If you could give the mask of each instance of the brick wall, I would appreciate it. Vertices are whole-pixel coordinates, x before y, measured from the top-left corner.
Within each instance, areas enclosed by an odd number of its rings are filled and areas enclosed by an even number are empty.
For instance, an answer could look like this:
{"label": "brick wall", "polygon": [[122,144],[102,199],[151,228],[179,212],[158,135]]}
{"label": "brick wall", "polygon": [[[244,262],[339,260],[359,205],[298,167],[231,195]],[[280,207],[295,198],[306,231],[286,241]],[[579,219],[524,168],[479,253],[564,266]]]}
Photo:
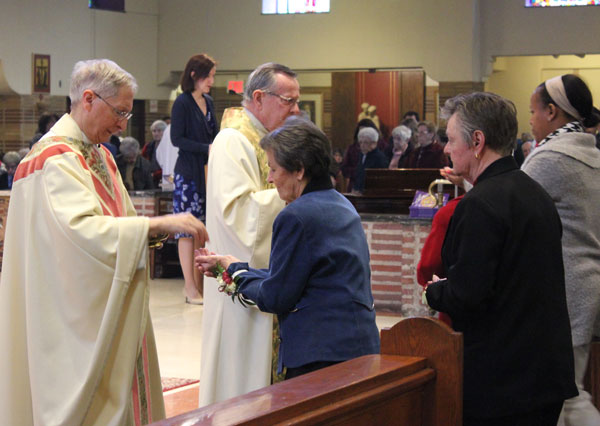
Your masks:
{"label": "brick wall", "polygon": [[155,216],[156,212],[156,197],[152,195],[144,195],[138,192],[130,194],[130,196],[132,201],[137,212],[138,216],[145,216],[150,217]]}
{"label": "brick wall", "polygon": [[430,220],[409,219],[405,216],[389,215],[371,215],[363,214],[361,216],[371,255],[371,285],[377,311],[399,313],[404,316],[427,315],[429,310],[421,304],[421,298],[422,288],[417,284],[416,275],[416,269],[424,242],[430,230],[431,224]]}

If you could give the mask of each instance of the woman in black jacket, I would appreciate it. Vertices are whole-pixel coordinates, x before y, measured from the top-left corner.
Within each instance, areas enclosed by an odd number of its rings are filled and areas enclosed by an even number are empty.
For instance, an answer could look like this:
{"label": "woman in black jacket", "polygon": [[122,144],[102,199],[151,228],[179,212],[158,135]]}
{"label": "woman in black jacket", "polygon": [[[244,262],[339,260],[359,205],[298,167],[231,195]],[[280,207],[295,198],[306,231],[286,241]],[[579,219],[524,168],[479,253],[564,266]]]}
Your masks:
{"label": "woman in black jacket", "polygon": [[562,230],[560,218],[551,198],[541,186],[519,169],[512,155],[517,131],[516,109],[511,102],[491,93],[472,93],[447,100],[442,112],[447,122],[448,143],[444,151],[451,156],[454,172],[474,185],[458,204],[449,225],[442,248],[442,261],[448,278],[434,282],[426,288],[426,302],[433,308],[450,316],[454,328],[464,335],[464,380],[463,405],[465,425],[556,425],[564,400],[576,395],[570,327],[566,301],[561,239]]}

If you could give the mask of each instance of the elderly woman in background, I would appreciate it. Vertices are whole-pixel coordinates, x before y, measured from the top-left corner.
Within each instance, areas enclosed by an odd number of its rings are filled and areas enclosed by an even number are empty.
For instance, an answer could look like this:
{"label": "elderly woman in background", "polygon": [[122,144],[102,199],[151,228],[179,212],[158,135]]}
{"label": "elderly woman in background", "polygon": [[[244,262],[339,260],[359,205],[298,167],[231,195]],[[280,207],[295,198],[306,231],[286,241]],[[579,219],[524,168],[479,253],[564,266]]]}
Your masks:
{"label": "elderly woman in background", "polygon": [[155,188],[152,177],[150,162],[140,155],[140,150],[139,143],[134,137],[125,137],[121,142],[120,149],[120,153],[117,158],[116,162],[124,184],[127,190],[146,190]]}
{"label": "elderly woman in background", "polygon": [[162,177],[162,170],[160,165],[157,160],[157,149],[160,143],[167,125],[163,120],[156,120],[151,124],[150,128],[152,136],[152,141],[148,143],[143,147],[141,155],[150,162],[152,175],[155,187],[158,187]]}
{"label": "elderly woman in background", "polygon": [[428,121],[422,121],[418,124],[417,133],[418,147],[412,151],[407,162],[407,167],[412,168],[441,168],[448,165],[448,159],[444,153],[444,149],[440,144],[436,142],[436,128],[434,124]]}
{"label": "elderly woman in background", "polygon": [[352,192],[357,193],[363,193],[365,188],[366,169],[371,168],[387,168],[389,163],[388,159],[382,151],[378,148],[379,132],[375,129],[367,127],[360,130],[357,137],[361,153],[361,155],[355,174],[355,180]]}
{"label": "elderly woman in background", "polygon": [[586,84],[577,76],[568,74],[553,78],[539,85],[532,94],[530,102],[531,117],[530,122],[537,146],[523,163],[522,169],[542,186],[549,193],[555,204],[562,221],[563,231],[562,247],[564,260],[568,309],[571,322],[576,380],[579,396],[565,402],[563,412],[565,422],[569,425],[600,425],[600,415],[591,402],[590,395],[583,389],[583,380],[587,364],[590,343],[594,334],[599,335],[594,326],[600,320],[600,216],[597,211],[600,204],[600,151],[596,148],[594,136],[583,132],[585,128],[598,124],[598,118],[594,113],[592,96]]}
{"label": "elderly woman in background", "polygon": [[45,112],[40,117],[38,120],[38,126],[34,135],[29,144],[30,150],[34,144],[42,138],[58,120],[59,118],[57,114]]}
{"label": "elderly woman in background", "polygon": [[412,135],[412,131],[407,126],[401,125],[394,128],[392,132],[393,148],[393,153],[392,158],[389,164],[389,168],[392,169],[400,168],[404,167],[404,163],[406,162],[408,152],[407,149],[410,143]]}
{"label": "elderly woman in background", "polygon": [[246,298],[255,302],[261,311],[278,314],[281,330],[281,343],[278,369],[287,368],[286,379],[360,356],[379,352],[379,339],[370,284],[369,251],[359,215],[346,198],[333,189],[328,174],[330,159],[330,145],[325,135],[312,123],[297,117],[289,117],[283,126],[264,137],[260,146],[266,151],[270,168],[269,181],[275,184],[280,197],[288,203],[274,221],[270,265],[269,269],[254,269],[232,257],[210,254],[203,248],[196,257],[196,263],[205,274],[210,275],[218,263],[237,279],[237,291]]}
{"label": "elderly woman in background", "polygon": [[341,165],[341,169],[344,177],[346,180],[346,191],[351,192],[354,188],[354,184],[356,177],[356,171],[361,159],[361,151],[358,139],[358,134],[361,129],[369,127],[374,129],[379,133],[377,127],[373,121],[367,118],[364,118],[359,121],[356,126],[353,138],[353,143],[347,148]]}
{"label": "elderly woman in background", "polygon": [[21,157],[18,152],[14,151],[8,151],[2,158],[3,163],[5,170],[0,173],[0,189],[12,189],[13,178],[18,165],[21,161]]}
{"label": "elderly woman in background", "polygon": [[576,395],[570,329],[566,303],[561,245],[561,222],[551,198],[541,186],[519,169],[512,155],[517,133],[516,109],[512,103],[492,93],[473,93],[449,99],[442,110],[443,117],[448,120],[447,132],[449,139],[444,151],[451,156],[454,172],[475,185],[457,205],[442,247],[442,260],[448,278],[435,281],[427,287],[424,297],[429,306],[450,316],[454,328],[464,334],[464,425],[545,425],[556,424],[564,400]]}

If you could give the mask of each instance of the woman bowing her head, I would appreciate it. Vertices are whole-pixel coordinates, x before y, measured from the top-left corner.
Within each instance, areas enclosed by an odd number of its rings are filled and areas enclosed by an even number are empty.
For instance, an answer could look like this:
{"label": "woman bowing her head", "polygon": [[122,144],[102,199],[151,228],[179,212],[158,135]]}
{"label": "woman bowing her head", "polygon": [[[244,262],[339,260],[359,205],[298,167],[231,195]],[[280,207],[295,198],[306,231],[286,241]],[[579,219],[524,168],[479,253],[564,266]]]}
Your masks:
{"label": "woman bowing her head", "polygon": [[262,311],[278,314],[281,333],[279,372],[287,366],[286,379],[367,354],[379,353],[379,338],[370,283],[369,250],[359,215],[350,202],[333,188],[329,176],[330,144],[326,136],[312,123],[299,117],[287,118],[283,126],[265,136],[260,145],[266,151],[270,169],[268,181],[275,184],[280,197],[288,204],[277,217],[273,225],[272,245],[269,269],[254,269],[231,256],[216,255],[204,249],[197,251],[196,264],[204,274],[226,277],[221,289],[243,301],[251,300]]}

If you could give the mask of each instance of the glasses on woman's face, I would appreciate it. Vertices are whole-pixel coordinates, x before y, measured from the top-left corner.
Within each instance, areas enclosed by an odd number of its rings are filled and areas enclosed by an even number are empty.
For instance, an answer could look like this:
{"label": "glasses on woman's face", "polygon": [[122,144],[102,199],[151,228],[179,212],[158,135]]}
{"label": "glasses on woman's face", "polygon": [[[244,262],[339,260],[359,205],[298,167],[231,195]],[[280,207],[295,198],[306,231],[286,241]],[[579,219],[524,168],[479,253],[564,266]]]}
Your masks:
{"label": "glasses on woman's face", "polygon": [[292,106],[295,104],[299,104],[300,100],[299,98],[286,97],[276,93],[269,91],[265,90],[265,93],[272,96],[278,97],[288,106]]}
{"label": "glasses on woman's face", "polygon": [[112,110],[120,120],[128,120],[132,117],[132,113],[127,111],[123,111],[116,108],[111,104],[94,91],[93,92],[95,96],[96,96],[112,109]]}

